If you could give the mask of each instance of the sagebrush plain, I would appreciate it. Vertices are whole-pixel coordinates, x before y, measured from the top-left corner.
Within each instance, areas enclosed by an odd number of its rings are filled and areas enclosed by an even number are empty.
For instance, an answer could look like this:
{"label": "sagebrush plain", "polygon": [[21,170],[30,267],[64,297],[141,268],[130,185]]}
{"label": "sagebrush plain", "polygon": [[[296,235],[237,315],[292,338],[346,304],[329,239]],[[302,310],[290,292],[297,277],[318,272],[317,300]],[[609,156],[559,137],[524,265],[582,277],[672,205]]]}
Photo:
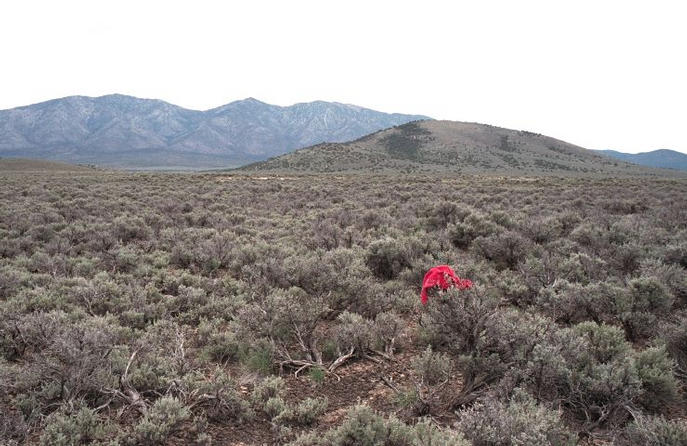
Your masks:
{"label": "sagebrush plain", "polygon": [[[95,171],[0,173],[0,444],[257,444],[332,445],[686,444],[684,385],[687,381],[687,185],[685,179],[461,176],[348,175],[130,174]],[[451,265],[459,276],[474,281],[473,289],[432,294],[427,305],[420,304],[419,291],[426,269],[441,264]]]}

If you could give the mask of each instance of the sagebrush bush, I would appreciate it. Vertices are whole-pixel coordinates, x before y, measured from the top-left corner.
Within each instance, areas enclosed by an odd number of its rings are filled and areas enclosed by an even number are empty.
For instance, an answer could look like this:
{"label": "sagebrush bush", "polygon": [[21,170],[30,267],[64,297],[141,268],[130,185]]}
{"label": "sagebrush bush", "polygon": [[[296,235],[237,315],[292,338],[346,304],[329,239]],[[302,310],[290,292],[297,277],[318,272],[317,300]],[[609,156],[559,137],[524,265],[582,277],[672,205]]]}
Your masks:
{"label": "sagebrush bush", "polygon": [[476,238],[489,236],[502,230],[497,224],[491,221],[484,216],[478,213],[471,213],[464,218],[462,222],[456,223],[448,227],[448,235],[453,245],[459,248],[464,249],[468,248]]}
{"label": "sagebrush bush", "polygon": [[565,324],[573,324],[587,321],[613,323],[621,323],[627,291],[624,287],[608,282],[594,282],[584,285],[577,283],[571,283],[565,280],[557,280],[549,287],[541,289],[537,297],[536,305],[545,313]]}
{"label": "sagebrush bush", "polygon": [[105,400],[104,389],[115,386],[118,378],[115,372],[117,358],[112,352],[117,343],[121,341],[120,328],[112,318],[91,318],[80,321],[69,321],[65,315],[57,313],[32,318],[31,328],[36,331],[35,341],[36,350],[25,355],[25,372],[17,376],[14,385],[19,407],[29,417],[39,417],[47,415],[63,402],[69,404],[82,400],[90,404],[100,404]]}
{"label": "sagebrush bush", "polygon": [[683,238],[680,242],[670,245],[666,247],[665,256],[665,260],[669,263],[679,265],[683,268],[687,268],[687,243]]}
{"label": "sagebrush bush", "polygon": [[157,400],[148,410],[134,428],[135,440],[136,444],[151,445],[165,444],[168,438],[181,428],[182,423],[190,419],[190,411],[177,399],[170,397],[164,397]]}
{"label": "sagebrush bush", "polygon": [[62,412],[56,412],[47,418],[43,433],[40,439],[40,444],[48,446],[69,446],[87,444],[108,444],[107,440],[112,440],[111,444],[117,444],[115,440],[119,434],[118,430],[115,426],[103,421],[93,410],[83,407],[77,411],[70,414]]}
{"label": "sagebrush bush", "polygon": [[237,391],[237,384],[227,371],[220,367],[203,373],[193,371],[174,381],[170,387],[169,393],[179,398],[182,403],[196,409],[202,409],[207,418],[213,421],[220,421],[225,423],[245,420],[250,418],[253,414],[247,401],[242,398]]}
{"label": "sagebrush bush", "polygon": [[0,267],[0,299],[6,299],[15,293],[19,289],[21,282],[21,276],[19,272],[7,266],[2,266],[4,267]]}
{"label": "sagebrush bush", "polygon": [[561,412],[547,408],[539,404],[522,389],[516,389],[511,398],[505,403],[492,396],[459,413],[459,419],[457,427],[474,446],[501,445],[505,446],[510,445],[536,446],[541,445],[561,446],[575,444],[574,436],[565,426],[561,418]]}
{"label": "sagebrush bush", "polygon": [[149,232],[149,228],[141,217],[119,217],[114,220],[112,233],[114,237],[124,244],[137,240],[144,240],[148,238],[150,234]]}
{"label": "sagebrush bush", "polygon": [[[0,439],[2,439],[10,446],[17,445],[24,441],[29,433],[29,427],[24,417],[17,409],[12,407],[7,403],[0,404],[0,409],[3,415],[0,419]],[[4,375],[4,371],[0,370],[0,377],[7,386],[8,381]],[[0,395],[4,395],[5,389],[0,389]],[[2,369],[2,365],[0,363],[0,369]]]}
{"label": "sagebrush bush", "polygon": [[661,336],[661,341],[665,346],[666,350],[675,362],[676,370],[683,381],[687,378],[687,317],[684,315],[680,315],[673,321],[664,323],[660,328]]}
{"label": "sagebrush bush", "polygon": [[437,352],[433,352],[431,346],[428,346],[424,352],[413,360],[412,365],[416,374],[420,377],[421,381],[429,385],[435,385],[449,378],[452,368],[452,360],[445,354]]}
{"label": "sagebrush bush", "polygon": [[267,400],[264,405],[263,409],[270,419],[273,419],[282,413],[287,410],[286,404],[282,398],[277,396],[278,397],[272,397]]}
{"label": "sagebrush bush", "polygon": [[631,345],[626,341],[624,332],[617,327],[591,322],[583,322],[570,329],[564,329],[555,332],[534,348],[532,358],[528,364],[529,374],[533,379],[532,388],[539,394],[546,395],[549,399],[563,403],[589,426],[622,423],[629,415],[627,409],[634,406],[642,391],[642,382],[639,375]]}
{"label": "sagebrush bush", "polygon": [[665,410],[668,405],[676,401],[678,397],[678,384],[673,372],[673,362],[668,356],[665,348],[659,347],[648,348],[636,354],[635,359],[638,376],[642,384],[642,391],[638,399],[639,403],[647,409],[654,412]]}
{"label": "sagebrush bush", "polygon": [[493,261],[498,269],[514,269],[526,254],[528,250],[529,242],[518,232],[510,230],[504,232],[483,237],[476,238],[473,242],[474,250],[488,260]]}
{"label": "sagebrush bush", "polygon": [[487,293],[483,287],[477,286],[466,290],[458,290],[451,288],[444,293],[430,298],[425,311],[422,315],[422,321],[423,327],[434,346],[446,346],[456,353],[461,353],[473,351],[477,342],[477,337],[482,331],[488,320],[496,313],[500,299]]}
{"label": "sagebrush bush", "polygon": [[372,322],[368,320],[356,313],[344,312],[337,319],[336,342],[340,353],[350,350],[364,352],[372,345],[374,335]]}
{"label": "sagebrush bush", "polygon": [[280,377],[265,377],[254,386],[251,396],[251,401],[256,408],[262,408],[271,398],[282,398],[285,387],[285,381]]}
{"label": "sagebrush bush", "polygon": [[652,336],[656,331],[656,323],[659,317],[668,313],[672,307],[674,301],[674,297],[663,284],[653,277],[640,277],[630,281],[628,292],[621,296],[622,300],[618,304],[621,319],[629,338],[634,341]]}
{"label": "sagebrush bush", "polygon": [[682,420],[668,420],[661,416],[646,416],[638,415],[635,420],[626,427],[618,444],[623,445],[670,446],[681,446],[687,444],[687,424]]}
{"label": "sagebrush bush", "polygon": [[327,398],[307,398],[297,403],[299,404],[290,407],[288,406],[273,419],[278,424],[290,424],[302,426],[312,425],[316,421],[318,417],[324,413],[328,405],[328,402]]}
{"label": "sagebrush bush", "polygon": [[201,347],[202,355],[213,361],[221,363],[237,359],[239,352],[239,344],[234,333],[227,327],[222,328],[221,324],[218,320],[214,319],[211,321],[202,321],[198,327],[198,342]]}
{"label": "sagebrush bush", "polygon": [[411,266],[414,258],[416,258],[418,253],[414,246],[403,240],[397,240],[389,238],[373,242],[368,246],[367,264],[370,269],[375,275],[381,279],[388,280],[396,278],[402,270]]}
{"label": "sagebrush bush", "polygon": [[665,285],[668,290],[675,298],[674,306],[684,307],[687,302],[687,276],[684,269],[676,265],[665,264],[661,260],[655,259],[645,259],[640,265],[641,277],[655,277],[659,283]]}
{"label": "sagebrush bush", "polygon": [[322,434],[305,434],[289,444],[291,446],[332,446],[365,445],[421,446],[426,445],[449,446],[466,446],[470,444],[459,433],[442,430],[426,422],[419,423],[414,426],[409,426],[394,417],[384,418],[365,405],[359,405],[350,409],[342,425],[332,429]]}
{"label": "sagebrush bush", "polygon": [[404,321],[395,312],[384,312],[377,314],[375,319],[373,329],[375,338],[382,346],[385,353],[391,356],[394,352],[396,340],[402,332],[404,328]]}

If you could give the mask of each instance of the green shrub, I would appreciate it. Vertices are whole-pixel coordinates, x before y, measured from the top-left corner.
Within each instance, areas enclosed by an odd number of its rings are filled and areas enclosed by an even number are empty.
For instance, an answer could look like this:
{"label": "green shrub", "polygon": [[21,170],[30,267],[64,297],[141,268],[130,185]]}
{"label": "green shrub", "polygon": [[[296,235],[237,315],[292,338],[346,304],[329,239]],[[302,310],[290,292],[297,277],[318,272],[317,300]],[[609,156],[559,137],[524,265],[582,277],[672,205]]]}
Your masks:
{"label": "green shrub", "polygon": [[[23,443],[30,432],[29,426],[26,422],[24,416],[20,413],[16,407],[10,407],[11,401],[0,402],[0,412],[2,415],[0,418],[0,438],[7,443],[7,446],[14,446]],[[0,396],[6,393],[5,386],[10,385],[9,377],[5,376],[9,371],[4,369],[3,365],[0,361]]]}
{"label": "green shrub", "polygon": [[117,217],[113,223],[113,230],[112,232],[115,238],[116,238],[125,244],[135,240],[146,240],[150,235],[150,231],[143,219],[136,217]]}
{"label": "green shrub", "polygon": [[454,202],[442,200],[442,202],[436,203],[430,212],[430,216],[428,218],[428,224],[432,229],[439,228],[445,228],[448,224],[453,223],[458,220],[463,220],[469,213],[469,211],[462,209]]}
{"label": "green shrub", "polygon": [[415,408],[419,404],[421,404],[420,397],[417,388],[411,388],[409,389],[401,390],[395,394],[394,398],[395,404],[404,409],[411,409]]}
{"label": "green shrub", "polygon": [[532,304],[541,285],[537,284],[530,287],[526,280],[523,280],[522,274],[509,270],[503,270],[492,282],[503,296],[504,299],[516,306],[520,307],[524,307]]}
{"label": "green shrub", "polygon": [[7,266],[2,266],[0,269],[0,300],[6,299],[15,293],[19,288],[21,284],[21,276],[19,272]]}
{"label": "green shrub", "polygon": [[[186,353],[185,345],[189,336],[188,328],[168,319],[164,319],[150,326],[135,342],[131,349],[138,352],[129,370],[128,378],[129,384],[140,392],[166,394],[168,388],[192,370],[191,359]],[[126,364],[129,356],[132,352],[127,351],[123,362],[122,369]]]}
{"label": "green shrub", "polygon": [[528,371],[528,366],[535,358],[536,349],[543,343],[553,330],[552,321],[540,316],[515,310],[505,310],[496,312],[481,325],[473,336],[474,340],[472,349],[463,352],[458,358],[458,366],[463,376],[463,387],[453,403],[454,408],[468,405],[492,385],[509,388],[511,382],[527,381],[538,374]]}
{"label": "green shrub", "polygon": [[673,244],[666,247],[665,258],[666,262],[675,264],[679,265],[683,268],[687,268],[687,242],[681,241],[681,242]]}
{"label": "green shrub", "polygon": [[311,380],[318,385],[323,383],[325,379],[326,375],[324,370],[322,368],[318,367],[310,367],[308,371],[308,375]]}
{"label": "green shrub", "polygon": [[267,375],[273,372],[274,366],[274,353],[271,347],[264,343],[260,343],[260,344],[248,347],[247,349],[243,350],[243,354],[239,349],[239,356],[241,361],[249,370],[260,373],[262,375]]}
{"label": "green shrub", "polygon": [[602,285],[607,278],[609,272],[607,263],[600,257],[581,252],[576,252],[564,259],[563,259],[559,266],[558,274],[569,281],[576,282],[586,285],[592,282],[599,281]]}
{"label": "green shrub", "polygon": [[661,283],[665,285],[668,290],[675,298],[675,304],[679,305],[683,308],[687,302],[687,275],[684,269],[676,265],[666,264],[657,259],[646,259],[640,263],[641,277],[654,277]]}
{"label": "green shrub", "polygon": [[548,243],[559,237],[562,232],[562,226],[559,220],[554,217],[547,217],[545,218],[538,218],[528,221],[526,225],[523,229],[524,234],[530,238],[536,243],[543,244]]}

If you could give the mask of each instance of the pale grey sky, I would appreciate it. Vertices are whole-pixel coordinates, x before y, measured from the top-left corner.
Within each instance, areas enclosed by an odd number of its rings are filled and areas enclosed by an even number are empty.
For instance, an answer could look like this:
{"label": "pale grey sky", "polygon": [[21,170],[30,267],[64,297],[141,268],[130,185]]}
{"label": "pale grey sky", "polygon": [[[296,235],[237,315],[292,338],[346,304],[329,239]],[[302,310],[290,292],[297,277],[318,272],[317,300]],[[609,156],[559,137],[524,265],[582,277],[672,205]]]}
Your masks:
{"label": "pale grey sky", "polygon": [[75,94],[95,96],[114,92],[164,100],[192,109],[205,109],[250,96],[282,106],[319,99],[350,103],[383,111],[425,114],[435,118],[479,122],[542,133],[593,149],[610,148],[633,153],[667,147],[687,153],[687,133],[684,129],[687,99],[687,30],[685,9],[680,1],[554,1],[357,1],[186,1],[14,0],[0,4],[0,110]]}

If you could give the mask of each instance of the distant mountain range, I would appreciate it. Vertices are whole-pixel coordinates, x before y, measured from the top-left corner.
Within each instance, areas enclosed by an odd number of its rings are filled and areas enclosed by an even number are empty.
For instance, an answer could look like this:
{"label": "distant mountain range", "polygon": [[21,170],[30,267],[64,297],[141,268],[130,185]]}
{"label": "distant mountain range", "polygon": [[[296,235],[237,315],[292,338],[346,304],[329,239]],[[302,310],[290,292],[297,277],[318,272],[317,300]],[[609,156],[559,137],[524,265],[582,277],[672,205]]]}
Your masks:
{"label": "distant mountain range", "polygon": [[687,170],[687,154],[667,149],[661,149],[648,152],[633,154],[625,153],[612,150],[599,150],[598,152],[613,158],[645,166],[664,168],[669,168],[683,170]]}
{"label": "distant mountain range", "polygon": [[333,142],[348,141],[381,129],[428,117],[417,115],[388,114],[352,105],[319,101],[283,107],[269,104],[250,98],[205,111],[190,110],[159,100],[143,99],[116,94],[99,97],[73,96],[21,107],[0,111],[0,157],[36,158],[123,168],[206,168],[235,166],[285,153],[295,149],[326,141]]}
{"label": "distant mountain range", "polygon": [[513,130],[475,123],[430,120],[409,123],[374,133],[352,142],[321,144],[299,150],[275,158],[241,167],[241,171],[284,172],[333,172],[352,173],[359,172],[435,174],[440,173],[492,173],[510,175],[671,175],[681,176],[673,171],[649,168],[609,158],[598,153],[553,138],[530,132]]}

